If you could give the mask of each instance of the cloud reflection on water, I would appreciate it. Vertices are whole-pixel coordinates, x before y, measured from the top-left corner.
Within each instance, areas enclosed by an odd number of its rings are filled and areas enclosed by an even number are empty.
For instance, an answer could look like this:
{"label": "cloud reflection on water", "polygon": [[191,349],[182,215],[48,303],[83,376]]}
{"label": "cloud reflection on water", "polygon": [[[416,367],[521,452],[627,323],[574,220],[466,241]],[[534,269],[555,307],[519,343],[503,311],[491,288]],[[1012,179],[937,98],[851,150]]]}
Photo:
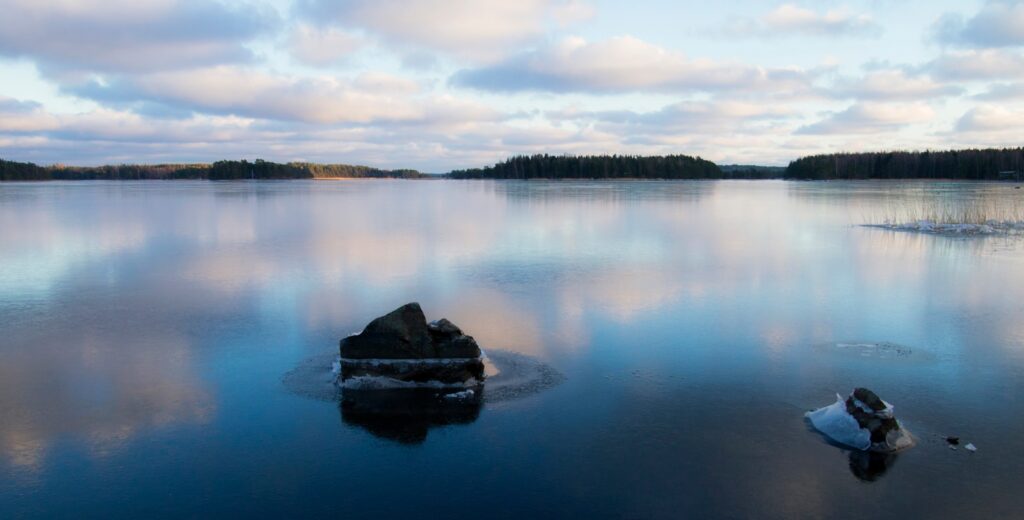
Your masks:
{"label": "cloud reflection on water", "polygon": [[[404,301],[421,301],[430,318],[449,317],[487,346],[549,358],[580,360],[611,344],[631,354],[591,360],[596,370],[662,370],[692,382],[677,394],[631,381],[634,401],[618,400],[602,419],[613,431],[585,442],[627,461],[614,444],[629,436],[628,423],[645,423],[672,433],[683,426],[654,413],[659,405],[684,416],[693,410],[678,406],[703,385],[758,384],[768,389],[781,380],[818,397],[827,385],[863,374],[825,359],[800,360],[808,346],[848,337],[907,342],[953,357],[971,345],[978,353],[1002,348],[1009,362],[1024,368],[1016,294],[1024,294],[1024,268],[1018,255],[1001,253],[993,239],[966,240],[857,228],[863,214],[885,210],[887,185],[866,183],[851,192],[818,183],[641,182],[569,183],[360,181],[349,183],[84,183],[55,190],[49,185],[25,185],[36,197],[8,197],[0,209],[0,259],[16,261],[27,276],[1,275],[0,318],[10,325],[0,346],[0,449],[11,464],[40,471],[51,446],[67,438],[84,444],[89,456],[102,457],[153,431],[182,425],[215,423],[237,385],[260,384],[244,377],[247,370],[284,372],[297,357],[333,348],[337,339]],[[758,478],[760,451],[752,448],[737,487],[791,512],[812,516],[828,512],[826,492],[810,456],[794,455],[785,479]],[[662,471],[675,461],[648,453],[631,467]],[[979,380],[980,390],[1014,385],[1010,371]],[[655,501],[687,482],[682,477],[650,492],[634,491]],[[928,375],[946,381],[965,376],[944,365]],[[30,292],[47,310],[20,304]],[[736,436],[724,422],[710,432]],[[280,349],[260,349],[263,335]],[[758,355],[772,360],[751,370]],[[667,433],[649,442],[674,443]],[[609,469],[594,461],[595,475]],[[716,467],[708,454],[704,467]]]}

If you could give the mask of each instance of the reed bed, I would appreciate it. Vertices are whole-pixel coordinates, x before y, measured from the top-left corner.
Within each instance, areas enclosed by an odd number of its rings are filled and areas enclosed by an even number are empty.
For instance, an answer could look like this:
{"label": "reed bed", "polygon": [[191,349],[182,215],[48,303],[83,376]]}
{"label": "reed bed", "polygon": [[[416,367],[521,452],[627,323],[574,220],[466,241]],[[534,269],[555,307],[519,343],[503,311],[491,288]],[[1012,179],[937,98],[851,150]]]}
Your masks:
{"label": "reed bed", "polygon": [[866,219],[865,225],[890,229],[939,233],[970,234],[1015,234],[1024,232],[1024,202],[1019,199],[993,201],[989,200],[923,200],[916,202],[903,202],[889,207],[878,217]]}

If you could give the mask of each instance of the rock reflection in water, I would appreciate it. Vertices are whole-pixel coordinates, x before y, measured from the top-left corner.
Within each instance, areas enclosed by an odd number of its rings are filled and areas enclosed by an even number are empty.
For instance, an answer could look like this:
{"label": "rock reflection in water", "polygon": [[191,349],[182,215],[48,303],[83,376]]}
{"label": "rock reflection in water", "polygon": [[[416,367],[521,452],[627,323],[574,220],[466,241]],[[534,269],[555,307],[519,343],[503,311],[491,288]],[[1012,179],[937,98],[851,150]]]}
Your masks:
{"label": "rock reflection in water", "polygon": [[849,467],[854,476],[863,481],[868,482],[872,482],[878,480],[894,465],[898,455],[894,453],[883,453],[868,451],[853,450],[849,452]]}
{"label": "rock reflection in water", "polygon": [[478,418],[483,401],[483,387],[479,386],[470,391],[453,389],[442,390],[431,388],[385,389],[362,390],[358,389],[344,389],[339,407],[344,424],[362,428],[378,437],[406,444],[419,444],[424,442],[431,428],[450,425],[472,423]]}

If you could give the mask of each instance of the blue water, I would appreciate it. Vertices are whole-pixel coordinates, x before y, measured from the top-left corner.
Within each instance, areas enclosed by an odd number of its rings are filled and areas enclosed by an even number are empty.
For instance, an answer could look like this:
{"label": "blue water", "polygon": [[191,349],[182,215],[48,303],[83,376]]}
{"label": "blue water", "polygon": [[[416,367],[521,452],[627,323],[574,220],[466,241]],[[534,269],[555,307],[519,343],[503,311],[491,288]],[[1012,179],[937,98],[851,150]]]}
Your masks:
{"label": "blue water", "polygon": [[[240,182],[0,183],[0,517],[205,517],[235,515],[285,517],[613,517],[908,518],[1012,517],[1024,510],[1024,241],[1018,237],[945,237],[861,227],[908,206],[937,203],[1016,206],[1023,196],[1009,184],[924,183],[340,181]],[[337,402],[295,393],[282,382],[287,372],[333,352],[339,338],[407,301],[419,301],[430,319],[449,317],[488,349],[523,354],[562,373],[562,384],[518,398],[485,403],[465,420],[431,426],[421,438],[403,440],[345,418]],[[890,402],[919,445],[891,459],[866,461],[825,441],[808,427],[802,415],[856,386],[867,386]],[[836,345],[875,342],[899,344],[901,355]],[[947,434],[977,445],[976,454],[947,448]]]}

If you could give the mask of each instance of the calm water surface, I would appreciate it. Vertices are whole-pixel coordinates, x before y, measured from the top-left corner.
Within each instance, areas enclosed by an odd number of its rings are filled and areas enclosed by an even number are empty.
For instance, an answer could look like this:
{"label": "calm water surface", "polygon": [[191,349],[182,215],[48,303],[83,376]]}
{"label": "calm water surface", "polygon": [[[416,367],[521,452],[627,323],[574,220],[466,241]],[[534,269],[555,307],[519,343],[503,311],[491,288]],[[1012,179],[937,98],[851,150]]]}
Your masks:
{"label": "calm water surface", "polygon": [[[334,517],[471,516],[683,517],[1011,517],[1024,510],[1024,244],[1021,239],[940,237],[859,227],[895,208],[930,200],[1011,203],[1024,195],[1007,184],[712,182],[527,182],[385,181],[297,182],[97,182],[0,184],[0,517],[330,516]],[[566,376],[562,385],[521,399],[488,403],[462,424],[432,427],[419,439],[401,441],[344,418],[337,403],[296,395],[281,382],[287,371],[335,349],[338,339],[406,301],[420,301],[430,319],[449,317],[489,349],[517,352],[543,361]],[[920,445],[892,459],[864,459],[829,444],[807,427],[802,413],[866,385],[891,402]],[[975,454],[947,449],[942,437],[955,434],[979,447]],[[899,350],[835,346],[889,341]]]}

